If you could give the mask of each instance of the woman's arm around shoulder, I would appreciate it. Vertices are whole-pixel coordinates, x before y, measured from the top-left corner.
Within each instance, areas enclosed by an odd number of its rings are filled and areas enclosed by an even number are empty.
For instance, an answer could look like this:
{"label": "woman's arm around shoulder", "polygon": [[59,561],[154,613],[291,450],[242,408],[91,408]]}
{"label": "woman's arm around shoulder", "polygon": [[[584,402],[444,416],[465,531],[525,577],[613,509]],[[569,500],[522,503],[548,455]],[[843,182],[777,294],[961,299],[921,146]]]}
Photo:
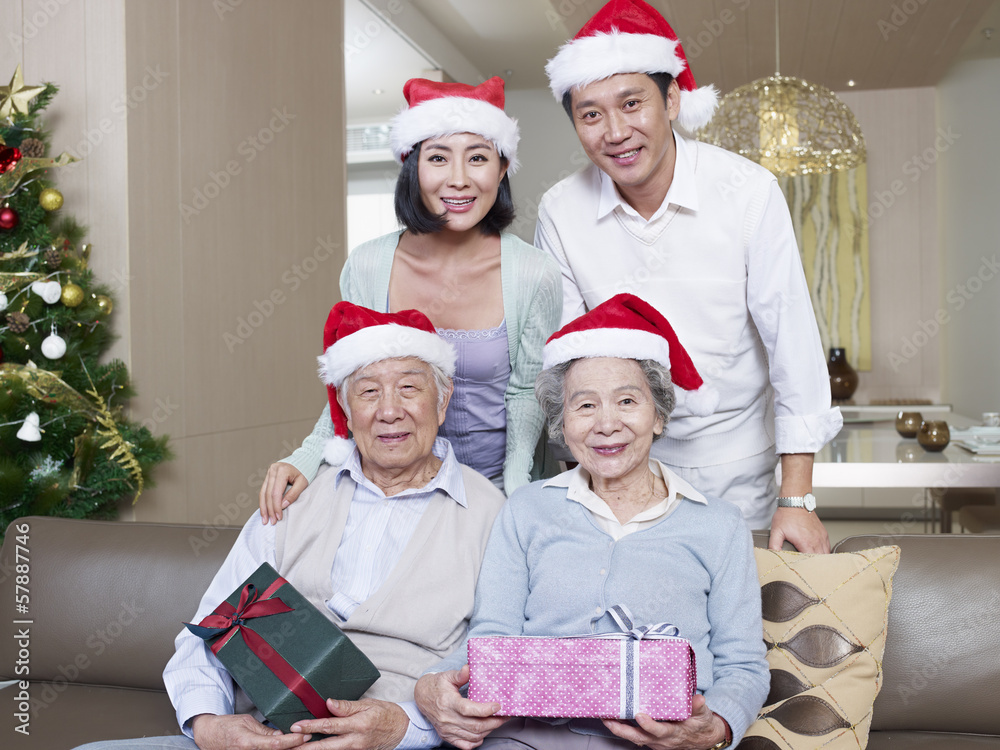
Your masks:
{"label": "woman's arm around shoulder", "polygon": [[505,394],[505,406],[507,410],[507,452],[504,470],[505,491],[509,494],[529,481],[535,448],[543,429],[543,416],[534,395],[534,384],[542,365],[542,354],[545,342],[558,326],[562,308],[562,284],[558,266],[550,255],[512,235],[503,235],[502,242],[504,257],[502,262],[505,315],[512,330],[508,331],[511,360],[511,374]]}

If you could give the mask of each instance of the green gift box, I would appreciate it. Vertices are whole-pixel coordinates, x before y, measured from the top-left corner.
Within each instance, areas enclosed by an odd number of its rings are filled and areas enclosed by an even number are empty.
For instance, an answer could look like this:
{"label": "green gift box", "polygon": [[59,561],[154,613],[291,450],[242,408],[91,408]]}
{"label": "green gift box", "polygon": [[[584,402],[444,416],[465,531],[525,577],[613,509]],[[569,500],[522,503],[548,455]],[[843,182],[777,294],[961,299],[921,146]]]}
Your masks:
{"label": "green gift box", "polygon": [[342,631],[265,562],[229,597],[197,625],[184,623],[189,630],[204,640],[263,715],[285,733],[297,721],[331,716],[325,706],[325,698],[356,700],[380,677],[379,671]]}

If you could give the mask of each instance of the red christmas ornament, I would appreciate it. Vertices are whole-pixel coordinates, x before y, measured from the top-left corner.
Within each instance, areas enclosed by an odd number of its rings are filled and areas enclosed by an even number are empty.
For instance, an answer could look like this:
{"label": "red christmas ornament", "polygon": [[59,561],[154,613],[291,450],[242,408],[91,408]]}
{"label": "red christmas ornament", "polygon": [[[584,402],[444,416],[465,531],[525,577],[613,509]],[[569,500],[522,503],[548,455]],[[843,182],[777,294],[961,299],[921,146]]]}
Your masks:
{"label": "red christmas ornament", "polygon": [[8,147],[0,148],[0,174],[3,174],[14,169],[17,163],[22,157],[22,153],[18,148]]}
{"label": "red christmas ornament", "polygon": [[16,211],[8,206],[4,206],[0,211],[0,229],[11,230],[17,226],[19,222],[19,217]]}

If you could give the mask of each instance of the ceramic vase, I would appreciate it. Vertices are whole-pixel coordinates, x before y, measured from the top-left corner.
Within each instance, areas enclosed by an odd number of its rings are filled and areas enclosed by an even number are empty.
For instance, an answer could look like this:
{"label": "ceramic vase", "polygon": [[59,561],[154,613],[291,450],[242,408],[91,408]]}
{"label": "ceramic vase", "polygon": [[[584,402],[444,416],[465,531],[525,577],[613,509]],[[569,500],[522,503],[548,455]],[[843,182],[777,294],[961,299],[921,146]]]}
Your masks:
{"label": "ceramic vase", "polygon": [[832,399],[839,401],[850,399],[858,386],[859,378],[857,371],[848,363],[845,348],[831,348],[829,353],[828,366],[831,388]]}

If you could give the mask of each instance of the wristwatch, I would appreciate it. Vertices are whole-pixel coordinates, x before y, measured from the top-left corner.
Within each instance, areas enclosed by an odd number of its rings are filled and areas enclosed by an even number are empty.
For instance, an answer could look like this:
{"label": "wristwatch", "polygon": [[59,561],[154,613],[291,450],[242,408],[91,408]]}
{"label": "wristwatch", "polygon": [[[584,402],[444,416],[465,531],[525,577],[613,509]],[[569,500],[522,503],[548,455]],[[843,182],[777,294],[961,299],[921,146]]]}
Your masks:
{"label": "wristwatch", "polygon": [[808,493],[803,496],[777,497],[777,504],[779,508],[803,508],[809,512],[813,512],[817,506],[815,497],[812,493]]}

